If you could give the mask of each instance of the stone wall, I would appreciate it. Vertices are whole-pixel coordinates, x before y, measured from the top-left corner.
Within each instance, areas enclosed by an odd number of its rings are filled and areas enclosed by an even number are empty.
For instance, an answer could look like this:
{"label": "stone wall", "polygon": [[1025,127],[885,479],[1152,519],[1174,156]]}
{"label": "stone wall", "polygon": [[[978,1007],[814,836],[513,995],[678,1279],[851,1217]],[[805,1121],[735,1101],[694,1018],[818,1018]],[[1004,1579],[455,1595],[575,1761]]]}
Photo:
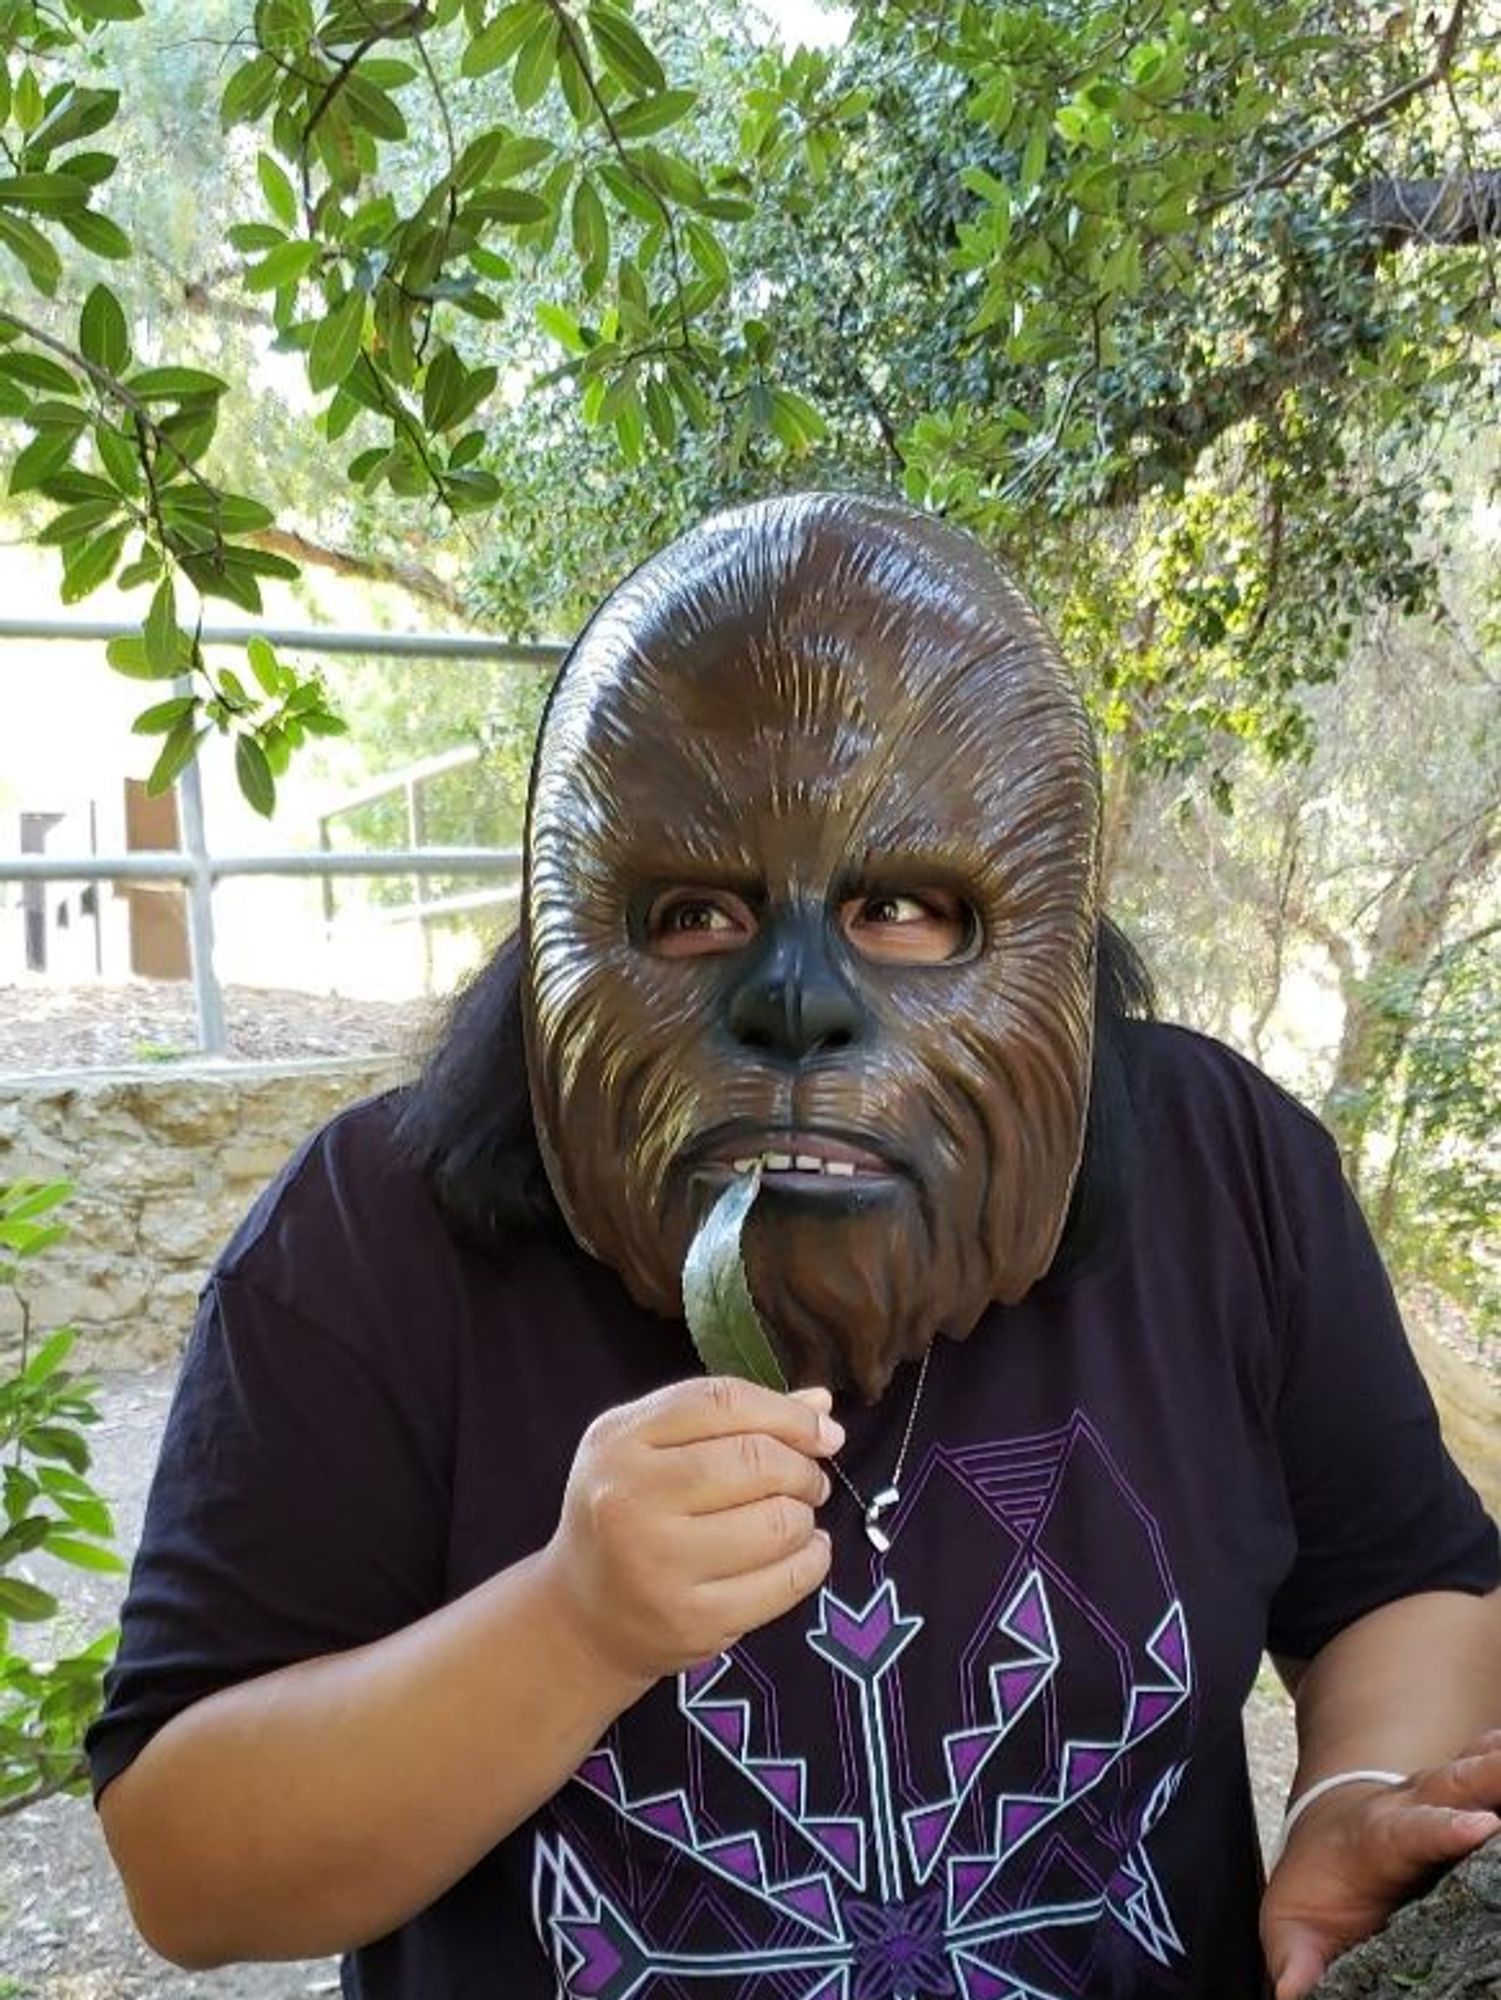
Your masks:
{"label": "stone wall", "polygon": [[[117,1367],[174,1357],[191,1326],[196,1296],[207,1269],[262,1187],[306,1137],[341,1107],[401,1080],[400,1060],[386,1057],[226,1067],[202,1064],[0,1078],[0,1179],[68,1179],[75,1188],[65,1214],[71,1234],[28,1270],[26,1291],[35,1327],[70,1324],[80,1331],[82,1353],[91,1365]],[[0,1290],[0,1359],[13,1352],[22,1326],[17,1301]]]}

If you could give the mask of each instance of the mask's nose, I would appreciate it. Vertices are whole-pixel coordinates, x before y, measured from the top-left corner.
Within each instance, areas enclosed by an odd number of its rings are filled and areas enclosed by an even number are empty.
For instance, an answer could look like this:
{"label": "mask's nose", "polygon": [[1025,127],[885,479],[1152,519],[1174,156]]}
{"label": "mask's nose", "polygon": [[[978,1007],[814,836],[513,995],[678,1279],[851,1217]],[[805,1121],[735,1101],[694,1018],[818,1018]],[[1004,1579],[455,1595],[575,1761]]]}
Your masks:
{"label": "mask's nose", "polygon": [[793,1061],[850,1047],[861,1038],[865,1024],[862,1003],[829,957],[822,915],[800,914],[771,925],[729,996],[727,1018],[730,1031],[742,1046]]}

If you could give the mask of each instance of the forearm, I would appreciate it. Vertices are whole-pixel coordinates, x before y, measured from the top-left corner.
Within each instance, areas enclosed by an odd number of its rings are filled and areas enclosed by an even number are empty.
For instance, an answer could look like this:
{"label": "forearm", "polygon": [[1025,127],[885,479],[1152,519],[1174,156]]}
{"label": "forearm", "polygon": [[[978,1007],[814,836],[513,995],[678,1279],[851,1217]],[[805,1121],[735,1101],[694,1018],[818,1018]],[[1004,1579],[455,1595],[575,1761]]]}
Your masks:
{"label": "forearm", "polygon": [[163,1955],[195,1967],[241,1959],[309,1957],[343,1950],[388,1932],[424,1907],[559,1788],[614,1719],[646,1689],[597,1658],[579,1640],[542,1551],[411,1627],[367,1647],[296,1665],[215,1695],[174,1718],[103,1795],[100,1814],[141,1930]]}
{"label": "forearm", "polygon": [[1402,1599],[1369,1614],[1331,1640],[1298,1676],[1295,1693],[1299,1755],[1294,1794],[1338,1771],[1370,1768],[1408,1773],[1449,1757],[1481,1731],[1501,1721],[1501,1591],[1484,1598],[1437,1591]]}

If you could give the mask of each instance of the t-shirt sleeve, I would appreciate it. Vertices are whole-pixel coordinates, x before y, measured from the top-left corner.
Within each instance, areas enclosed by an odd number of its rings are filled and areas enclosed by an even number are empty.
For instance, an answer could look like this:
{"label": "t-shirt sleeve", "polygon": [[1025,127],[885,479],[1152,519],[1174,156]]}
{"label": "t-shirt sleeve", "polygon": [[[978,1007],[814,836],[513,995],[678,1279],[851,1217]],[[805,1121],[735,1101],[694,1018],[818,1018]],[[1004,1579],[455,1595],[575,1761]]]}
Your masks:
{"label": "t-shirt sleeve", "polygon": [[219,1690],[297,1661],[368,1643],[414,1621],[442,1601],[446,1543],[445,1473],[431,1434],[370,1347],[347,1327],[341,1332],[314,1321],[239,1274],[218,1275],[206,1289],[168,1421],[123,1617],[119,1655],[107,1678],[104,1710],[86,1744],[96,1796],[174,1715]]}
{"label": "t-shirt sleeve", "polygon": [[1291,1274],[1284,1303],[1284,1361],[1276,1424],[1285,1481],[1296,1528],[1298,1553],[1269,1610],[1269,1650],[1292,1659],[1308,1659],[1344,1626],[1397,1597],[1430,1590],[1486,1591],[1501,1583],[1496,1527],[1444,1447],[1431,1395],[1412,1354],[1385,1270],[1329,1138],[1304,1112],[1296,1113],[1301,1130],[1280,1176],[1279,1201],[1291,1247]]}

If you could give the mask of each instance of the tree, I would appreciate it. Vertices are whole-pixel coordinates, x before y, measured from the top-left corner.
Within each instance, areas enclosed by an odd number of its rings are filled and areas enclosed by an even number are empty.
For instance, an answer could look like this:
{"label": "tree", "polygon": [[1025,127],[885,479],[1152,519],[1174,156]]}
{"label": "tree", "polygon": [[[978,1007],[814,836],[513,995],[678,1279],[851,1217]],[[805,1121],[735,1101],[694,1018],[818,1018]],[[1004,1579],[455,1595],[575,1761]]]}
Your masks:
{"label": "tree", "polygon": [[[565,466],[592,432],[612,453],[584,452],[593,477],[550,492],[570,525],[612,523],[592,544],[623,556],[706,497],[814,476],[895,484],[1016,550],[1086,663],[1121,756],[1112,825],[1126,837],[1133,771],[1224,763],[1225,745],[1250,735],[1281,757],[1305,741],[1296,688],[1333,670],[1361,604],[1380,595],[1416,602],[1428,580],[1410,550],[1416,483],[1402,445],[1425,436],[1479,379],[1495,292],[1490,240],[1498,175],[1480,159],[1494,40],[1460,0],[1442,22],[1345,5],[1234,5],[1199,16],[1134,5],[1014,9],[865,6],[842,53],[782,55],[712,16],[606,1],[260,0],[223,49],[222,255],[182,284],[195,304],[270,316],[280,348],[302,358],[322,448],[348,441],[352,488],[391,520],[493,523],[509,561],[467,564],[514,610],[514,575],[536,574],[537,489],[499,452],[518,438]],[[278,514],[222,486],[211,458],[227,377],[159,353],[138,367],[115,287],[83,265],[133,252],[103,204],[131,172],[102,147],[121,107],[101,73],[150,33],[138,0],[7,1],[0,243],[44,298],[75,290],[72,306],[0,314],[0,406],[25,435],[10,487],[41,495],[71,601],[114,573],[152,593],[140,643],[117,649],[123,670],[191,683],[149,718],[165,736],[161,783],[208,725],[235,731],[251,795],[269,803],[275,770],[305,734],[334,726],[316,691],[276,672],[211,675],[178,614],[178,584],[253,609],[261,578],[290,568]]]}

